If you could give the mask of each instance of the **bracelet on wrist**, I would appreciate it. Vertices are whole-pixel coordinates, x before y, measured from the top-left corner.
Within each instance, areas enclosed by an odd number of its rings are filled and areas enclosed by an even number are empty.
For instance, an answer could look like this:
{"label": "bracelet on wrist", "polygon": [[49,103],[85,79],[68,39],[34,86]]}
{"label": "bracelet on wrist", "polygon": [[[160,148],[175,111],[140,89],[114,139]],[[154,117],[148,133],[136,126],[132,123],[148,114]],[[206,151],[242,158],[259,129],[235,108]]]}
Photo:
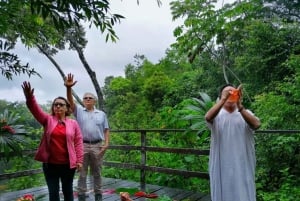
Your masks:
{"label": "bracelet on wrist", "polygon": [[244,110],[246,108],[242,107],[238,109],[238,112],[240,112]]}

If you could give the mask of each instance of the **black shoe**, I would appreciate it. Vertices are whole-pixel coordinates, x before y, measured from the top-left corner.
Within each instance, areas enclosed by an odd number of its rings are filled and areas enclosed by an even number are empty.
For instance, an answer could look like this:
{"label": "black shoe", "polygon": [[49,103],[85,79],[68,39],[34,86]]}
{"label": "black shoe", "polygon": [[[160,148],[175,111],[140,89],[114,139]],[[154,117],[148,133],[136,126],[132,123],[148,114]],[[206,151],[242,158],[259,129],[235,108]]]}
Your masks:
{"label": "black shoe", "polygon": [[102,194],[95,194],[95,201],[102,201]]}
{"label": "black shoe", "polygon": [[78,195],[78,201],[86,201],[86,198],[84,194],[82,195]]}

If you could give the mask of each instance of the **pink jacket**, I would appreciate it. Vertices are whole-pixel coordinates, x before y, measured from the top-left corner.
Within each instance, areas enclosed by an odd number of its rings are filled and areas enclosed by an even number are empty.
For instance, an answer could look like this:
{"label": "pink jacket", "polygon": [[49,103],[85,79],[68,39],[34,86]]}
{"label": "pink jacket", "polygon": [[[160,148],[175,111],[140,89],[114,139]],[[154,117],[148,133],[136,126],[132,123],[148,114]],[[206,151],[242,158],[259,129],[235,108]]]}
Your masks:
{"label": "pink jacket", "polygon": [[[49,155],[49,150],[48,152],[50,142],[51,134],[58,122],[56,116],[51,115],[43,111],[36,101],[33,95],[32,97],[28,98],[26,102],[27,106],[33,115],[36,119],[44,128],[44,132],[39,146],[35,156],[35,160],[45,163],[49,162],[48,161]],[[70,164],[70,168],[76,168],[76,163],[83,163],[83,141],[81,131],[79,126],[76,120],[68,118],[66,118],[64,122],[66,126],[66,131],[67,147],[69,155]]]}

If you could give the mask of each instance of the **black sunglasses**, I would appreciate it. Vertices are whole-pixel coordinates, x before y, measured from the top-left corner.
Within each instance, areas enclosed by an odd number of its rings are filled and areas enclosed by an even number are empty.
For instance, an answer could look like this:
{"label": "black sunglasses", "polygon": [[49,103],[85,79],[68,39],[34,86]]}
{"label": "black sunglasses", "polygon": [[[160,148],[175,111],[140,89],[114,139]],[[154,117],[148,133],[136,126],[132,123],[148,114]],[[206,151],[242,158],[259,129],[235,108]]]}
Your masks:
{"label": "black sunglasses", "polygon": [[56,107],[58,106],[62,107],[66,105],[67,104],[61,103],[54,103],[55,108]]}
{"label": "black sunglasses", "polygon": [[89,99],[90,100],[95,98],[92,97],[86,97],[82,98],[85,100]]}

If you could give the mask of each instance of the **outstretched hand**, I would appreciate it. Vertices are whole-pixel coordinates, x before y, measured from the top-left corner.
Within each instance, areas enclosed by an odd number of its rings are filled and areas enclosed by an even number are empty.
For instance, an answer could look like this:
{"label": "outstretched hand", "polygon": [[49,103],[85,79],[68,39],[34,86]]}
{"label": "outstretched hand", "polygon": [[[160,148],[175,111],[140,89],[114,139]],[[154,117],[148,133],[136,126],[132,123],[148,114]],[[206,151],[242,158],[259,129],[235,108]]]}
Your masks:
{"label": "outstretched hand", "polygon": [[24,81],[22,85],[21,85],[23,89],[24,94],[26,98],[26,99],[33,96],[34,92],[34,90],[35,89],[31,88],[30,82],[28,82]]}
{"label": "outstretched hand", "polygon": [[223,89],[220,99],[227,100],[231,94],[231,89],[226,89],[228,88],[224,89]]}
{"label": "outstretched hand", "polygon": [[64,85],[67,87],[72,87],[78,82],[73,80],[74,76],[74,75],[70,73],[64,78]]}

